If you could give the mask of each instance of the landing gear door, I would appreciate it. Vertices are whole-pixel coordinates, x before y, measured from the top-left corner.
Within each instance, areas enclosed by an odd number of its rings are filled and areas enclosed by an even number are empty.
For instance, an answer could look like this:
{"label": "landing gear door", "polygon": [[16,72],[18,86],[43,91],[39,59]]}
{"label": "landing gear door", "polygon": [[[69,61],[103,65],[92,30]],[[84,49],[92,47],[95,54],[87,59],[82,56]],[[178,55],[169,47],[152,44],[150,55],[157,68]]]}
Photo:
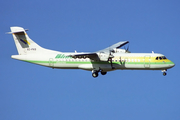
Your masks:
{"label": "landing gear door", "polygon": [[145,56],[144,59],[144,67],[146,68],[150,68],[150,66],[151,56]]}

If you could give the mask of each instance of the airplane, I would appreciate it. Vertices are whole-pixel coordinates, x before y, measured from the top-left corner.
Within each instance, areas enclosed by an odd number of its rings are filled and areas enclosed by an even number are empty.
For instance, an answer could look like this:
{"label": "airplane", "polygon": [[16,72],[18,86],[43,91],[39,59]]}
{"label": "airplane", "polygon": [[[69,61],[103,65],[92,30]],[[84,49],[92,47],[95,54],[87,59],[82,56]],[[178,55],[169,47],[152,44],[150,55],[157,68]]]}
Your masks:
{"label": "airplane", "polygon": [[101,75],[106,75],[108,71],[121,70],[160,70],[162,71],[164,76],[166,76],[166,71],[176,65],[173,62],[168,59],[162,54],[154,53],[152,50],[152,53],[131,53],[128,50],[129,46],[127,49],[121,49],[121,47],[129,43],[129,41],[122,41],[115,44],[102,50],[101,50],[94,52],[85,52],[79,53],[75,51],[76,52],[62,52],[46,49],[40,46],[32,40],[29,37],[26,32],[28,30],[21,27],[10,27],[11,31],[7,33],[12,35],[19,55],[12,55],[11,58],[23,61],[40,65],[52,68],[61,69],[80,69],[90,71],[92,71],[92,75],[94,78],[98,77],[99,73],[103,74]]}

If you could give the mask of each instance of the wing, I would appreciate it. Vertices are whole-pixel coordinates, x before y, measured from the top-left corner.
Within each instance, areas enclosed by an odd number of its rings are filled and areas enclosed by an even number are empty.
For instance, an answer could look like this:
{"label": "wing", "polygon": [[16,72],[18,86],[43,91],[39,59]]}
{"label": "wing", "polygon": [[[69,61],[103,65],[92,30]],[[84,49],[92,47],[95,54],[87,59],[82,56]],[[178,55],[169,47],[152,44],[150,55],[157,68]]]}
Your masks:
{"label": "wing", "polygon": [[87,58],[94,59],[98,57],[97,53],[74,53],[76,54],[68,55],[69,56],[73,58]]}
{"label": "wing", "polygon": [[113,58],[113,55],[111,55],[111,52],[115,51],[113,50],[119,48],[127,44],[128,43],[130,42],[128,41],[122,41],[124,42],[119,42],[109,47],[99,51],[91,53],[77,53],[69,55],[67,55],[73,58],[89,58],[94,60],[107,61],[110,59],[108,58]]}
{"label": "wing", "polygon": [[130,42],[128,41],[123,41],[119,42],[111,46],[97,52],[101,52],[108,53],[114,51],[114,49],[120,48],[121,47],[127,44],[128,43]]}

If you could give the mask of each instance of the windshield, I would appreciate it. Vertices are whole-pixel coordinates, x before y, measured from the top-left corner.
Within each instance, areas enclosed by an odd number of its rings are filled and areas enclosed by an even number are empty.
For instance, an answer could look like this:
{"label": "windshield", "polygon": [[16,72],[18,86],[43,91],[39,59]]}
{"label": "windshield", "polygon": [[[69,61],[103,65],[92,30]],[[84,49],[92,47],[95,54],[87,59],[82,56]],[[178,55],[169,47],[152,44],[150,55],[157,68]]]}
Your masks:
{"label": "windshield", "polygon": [[166,59],[168,59],[164,56],[161,58]]}
{"label": "windshield", "polygon": [[158,56],[160,57],[156,57],[156,60],[168,59],[164,56]]}

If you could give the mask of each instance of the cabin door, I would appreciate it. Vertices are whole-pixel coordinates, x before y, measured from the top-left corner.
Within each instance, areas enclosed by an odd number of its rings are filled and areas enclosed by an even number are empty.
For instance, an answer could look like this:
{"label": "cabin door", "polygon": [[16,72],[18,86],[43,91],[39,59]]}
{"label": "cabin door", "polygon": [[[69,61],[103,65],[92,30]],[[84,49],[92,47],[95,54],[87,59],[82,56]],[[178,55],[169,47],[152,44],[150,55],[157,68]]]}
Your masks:
{"label": "cabin door", "polygon": [[54,63],[53,58],[50,58],[49,61],[49,65],[50,67],[54,67]]}
{"label": "cabin door", "polygon": [[151,56],[145,56],[144,59],[144,67],[146,68],[150,68],[150,64]]}

